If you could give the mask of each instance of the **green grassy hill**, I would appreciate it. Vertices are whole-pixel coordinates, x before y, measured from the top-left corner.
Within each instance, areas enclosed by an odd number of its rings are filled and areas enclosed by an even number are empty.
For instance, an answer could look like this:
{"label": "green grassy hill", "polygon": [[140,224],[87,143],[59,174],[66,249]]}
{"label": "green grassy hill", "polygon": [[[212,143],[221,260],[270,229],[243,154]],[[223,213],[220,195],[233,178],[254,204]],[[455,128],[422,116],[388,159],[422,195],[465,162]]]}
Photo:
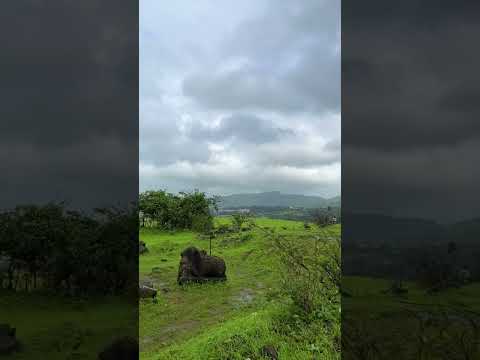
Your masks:
{"label": "green grassy hill", "polygon": [[391,280],[353,276],[344,276],[342,280],[342,289],[350,295],[342,297],[342,339],[349,350],[343,352],[343,359],[359,359],[358,354],[369,354],[371,359],[480,359],[479,333],[480,315],[480,304],[478,300],[480,292],[480,283],[474,283],[457,288],[451,288],[438,293],[431,294],[414,282],[404,282],[404,287],[409,291],[399,296],[387,291],[391,285]]}
{"label": "green grassy hill", "polygon": [[8,323],[16,328],[16,334],[21,346],[20,350],[7,357],[13,360],[42,359],[60,360],[71,359],[96,359],[98,354],[107,345],[120,336],[129,336],[136,337],[138,316],[133,305],[114,297],[108,297],[86,300],[30,293],[3,291],[0,295],[0,323]]}
{"label": "green grassy hill", "polygon": [[[258,227],[232,235],[225,235],[214,239],[212,255],[222,256],[226,260],[228,280],[224,283],[192,285],[182,288],[176,284],[176,279],[181,250],[191,245],[208,250],[210,240],[199,238],[196,234],[189,232],[170,233],[153,229],[142,229],[140,237],[147,245],[149,252],[140,256],[140,280],[153,283],[159,290],[159,302],[155,304],[150,299],[142,300],[140,306],[140,342],[141,358],[146,360],[161,359],[261,359],[260,349],[266,345],[273,345],[278,350],[280,359],[311,359],[315,355],[322,359],[339,359],[339,323],[313,322],[306,326],[300,323],[296,326],[296,320],[288,311],[289,301],[276,295],[279,280],[276,260],[268,237],[262,229],[271,229],[283,235],[293,237],[310,236],[317,234],[339,237],[340,225],[328,227],[322,232],[316,227],[306,231],[302,222],[261,218],[255,221]],[[231,222],[229,217],[216,218],[217,224]]]}

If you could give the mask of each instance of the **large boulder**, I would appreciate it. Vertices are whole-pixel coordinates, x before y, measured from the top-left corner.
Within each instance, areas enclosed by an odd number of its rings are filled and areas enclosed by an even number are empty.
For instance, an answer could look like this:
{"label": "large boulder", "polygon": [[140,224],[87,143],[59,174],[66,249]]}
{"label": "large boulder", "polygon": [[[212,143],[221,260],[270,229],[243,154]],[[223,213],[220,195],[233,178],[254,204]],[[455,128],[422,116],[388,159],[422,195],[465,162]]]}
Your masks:
{"label": "large boulder", "polygon": [[0,355],[4,355],[9,354],[16,350],[18,347],[18,342],[16,338],[16,329],[11,327],[9,324],[0,324]]}
{"label": "large boulder", "polygon": [[200,250],[195,247],[190,247],[182,251],[179,267],[177,282],[181,285],[190,282],[222,281],[226,280],[226,266],[224,260],[218,257],[209,255],[204,250]]}

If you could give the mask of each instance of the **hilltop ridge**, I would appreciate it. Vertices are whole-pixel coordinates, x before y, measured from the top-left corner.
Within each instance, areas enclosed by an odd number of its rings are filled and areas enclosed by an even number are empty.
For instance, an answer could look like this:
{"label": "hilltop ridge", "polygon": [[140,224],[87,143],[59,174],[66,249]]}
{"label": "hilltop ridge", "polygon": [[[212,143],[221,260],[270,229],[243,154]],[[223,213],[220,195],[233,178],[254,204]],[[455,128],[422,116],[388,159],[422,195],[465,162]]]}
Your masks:
{"label": "hilltop ridge", "polygon": [[336,196],[331,198],[326,198],[318,196],[291,194],[284,194],[279,191],[271,191],[269,192],[256,193],[234,194],[220,197],[219,206],[222,208],[236,208],[257,206],[266,207],[288,207],[311,208],[316,208],[332,206],[333,207],[340,207],[340,196]]}

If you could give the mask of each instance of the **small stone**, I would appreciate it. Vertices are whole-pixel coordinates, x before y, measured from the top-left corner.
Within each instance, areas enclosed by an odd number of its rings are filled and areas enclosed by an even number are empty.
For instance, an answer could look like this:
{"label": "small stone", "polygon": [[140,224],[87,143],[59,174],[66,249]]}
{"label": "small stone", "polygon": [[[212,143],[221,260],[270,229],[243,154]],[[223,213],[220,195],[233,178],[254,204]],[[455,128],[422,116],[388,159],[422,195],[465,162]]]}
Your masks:
{"label": "small stone", "polygon": [[262,355],[274,360],[278,360],[278,354],[274,346],[270,345],[267,345],[262,347],[261,352]]}

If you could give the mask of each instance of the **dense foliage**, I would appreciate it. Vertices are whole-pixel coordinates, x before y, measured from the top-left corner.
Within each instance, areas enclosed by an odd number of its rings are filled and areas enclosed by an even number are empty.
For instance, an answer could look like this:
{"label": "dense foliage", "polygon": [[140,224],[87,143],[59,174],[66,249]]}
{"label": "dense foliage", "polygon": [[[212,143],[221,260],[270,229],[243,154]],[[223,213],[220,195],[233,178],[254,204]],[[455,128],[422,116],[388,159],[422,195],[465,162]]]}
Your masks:
{"label": "dense foliage", "polygon": [[180,229],[188,229],[202,232],[210,230],[213,226],[213,220],[212,209],[216,209],[216,198],[212,197],[208,197],[205,193],[197,191],[187,193],[183,192],[174,194],[161,190],[159,191],[147,191],[140,194],[139,199],[139,206],[141,222],[141,226],[152,226],[167,230]]}
{"label": "dense foliage", "polygon": [[120,293],[136,281],[138,262],[138,218],[136,209],[123,210],[115,209],[97,209],[91,216],[75,211],[69,211],[61,204],[49,204],[44,206],[19,206],[13,210],[0,213],[0,287],[19,290],[45,289],[73,295]]}
{"label": "dense foliage", "polygon": [[[248,209],[250,214],[259,217],[265,217],[275,219],[306,221],[319,223],[319,220],[322,216],[329,219],[336,218],[336,223],[341,223],[341,210],[339,207],[311,208],[281,207],[282,206],[250,206]],[[223,208],[219,208],[218,215],[231,215],[244,209],[240,207],[234,208],[233,207],[228,209]]]}
{"label": "dense foliage", "polygon": [[326,306],[334,307],[339,309],[340,299],[341,269],[340,240],[330,235],[326,230],[322,236],[308,237],[301,237],[294,239],[278,235],[273,237],[274,247],[280,260],[281,286],[281,291],[290,298],[299,312],[307,318],[318,316]]}

